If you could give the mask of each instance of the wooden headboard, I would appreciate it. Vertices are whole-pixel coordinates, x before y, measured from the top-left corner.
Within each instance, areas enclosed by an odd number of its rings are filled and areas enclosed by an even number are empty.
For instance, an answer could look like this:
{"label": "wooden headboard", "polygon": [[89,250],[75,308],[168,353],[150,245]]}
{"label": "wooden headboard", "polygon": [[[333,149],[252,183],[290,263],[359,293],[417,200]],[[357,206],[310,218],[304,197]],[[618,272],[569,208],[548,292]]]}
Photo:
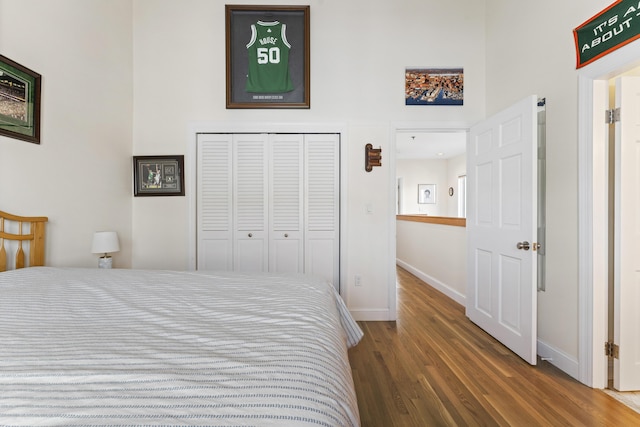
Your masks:
{"label": "wooden headboard", "polygon": [[45,225],[48,220],[48,217],[26,217],[9,214],[0,210],[0,272],[7,270],[7,255],[5,247],[6,241],[17,241],[17,248],[15,254],[15,260],[13,268],[17,269],[25,267],[23,243],[28,242],[29,263],[28,266],[44,266],[45,242]]}

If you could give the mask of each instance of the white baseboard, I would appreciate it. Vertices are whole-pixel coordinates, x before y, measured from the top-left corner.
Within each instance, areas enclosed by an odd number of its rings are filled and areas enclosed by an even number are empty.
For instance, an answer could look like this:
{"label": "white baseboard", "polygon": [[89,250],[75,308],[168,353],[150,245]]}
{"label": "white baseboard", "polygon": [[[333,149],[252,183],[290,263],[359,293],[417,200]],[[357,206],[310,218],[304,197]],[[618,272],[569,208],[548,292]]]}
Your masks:
{"label": "white baseboard", "polygon": [[577,360],[558,349],[554,348],[543,341],[538,339],[537,344],[537,352],[539,356],[569,375],[579,381],[579,364]]}
{"label": "white baseboard", "polygon": [[389,321],[390,311],[387,309],[361,309],[363,310],[355,309],[349,309],[352,316],[356,321]]}
{"label": "white baseboard", "polygon": [[466,300],[465,296],[456,290],[423,272],[404,262],[402,260],[396,259],[396,264],[422,280],[435,289],[441,292],[460,304],[464,306]]}

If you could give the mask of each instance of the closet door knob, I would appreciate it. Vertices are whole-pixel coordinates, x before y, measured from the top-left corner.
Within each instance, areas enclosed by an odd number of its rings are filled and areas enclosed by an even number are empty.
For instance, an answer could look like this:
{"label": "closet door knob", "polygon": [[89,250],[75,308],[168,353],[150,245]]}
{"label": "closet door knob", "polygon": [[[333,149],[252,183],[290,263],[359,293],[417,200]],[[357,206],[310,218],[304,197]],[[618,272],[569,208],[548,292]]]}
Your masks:
{"label": "closet door knob", "polygon": [[248,237],[252,237],[252,233],[250,233],[249,232]]}
{"label": "closet door knob", "polygon": [[288,234],[285,233],[284,236],[286,238],[288,238]]}

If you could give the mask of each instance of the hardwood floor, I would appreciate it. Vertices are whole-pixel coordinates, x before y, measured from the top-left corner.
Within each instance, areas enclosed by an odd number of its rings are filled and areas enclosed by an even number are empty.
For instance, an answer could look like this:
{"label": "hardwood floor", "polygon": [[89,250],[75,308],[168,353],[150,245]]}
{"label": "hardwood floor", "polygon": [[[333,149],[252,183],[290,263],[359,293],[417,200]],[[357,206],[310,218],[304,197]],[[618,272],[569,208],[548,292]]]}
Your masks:
{"label": "hardwood floor", "polygon": [[640,415],[604,392],[584,386],[547,362],[539,361],[537,367],[529,365],[467,319],[463,307],[404,270],[398,267],[398,322],[359,322],[365,333],[363,340],[349,352],[358,401],[362,426],[640,426]]}

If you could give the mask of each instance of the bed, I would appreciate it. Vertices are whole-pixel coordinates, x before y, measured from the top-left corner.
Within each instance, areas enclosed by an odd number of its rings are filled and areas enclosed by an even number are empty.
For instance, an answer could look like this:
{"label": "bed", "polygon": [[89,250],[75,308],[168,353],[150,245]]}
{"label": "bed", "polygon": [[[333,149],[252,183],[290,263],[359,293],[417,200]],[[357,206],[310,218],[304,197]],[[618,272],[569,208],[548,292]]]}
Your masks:
{"label": "bed", "polygon": [[245,426],[359,426],[359,416],[347,350],[361,339],[362,333],[332,285],[316,278],[302,275],[248,274],[225,272],[186,272],[153,270],[63,268],[36,266],[0,272],[0,425],[53,425],[166,426],[170,425]]}

